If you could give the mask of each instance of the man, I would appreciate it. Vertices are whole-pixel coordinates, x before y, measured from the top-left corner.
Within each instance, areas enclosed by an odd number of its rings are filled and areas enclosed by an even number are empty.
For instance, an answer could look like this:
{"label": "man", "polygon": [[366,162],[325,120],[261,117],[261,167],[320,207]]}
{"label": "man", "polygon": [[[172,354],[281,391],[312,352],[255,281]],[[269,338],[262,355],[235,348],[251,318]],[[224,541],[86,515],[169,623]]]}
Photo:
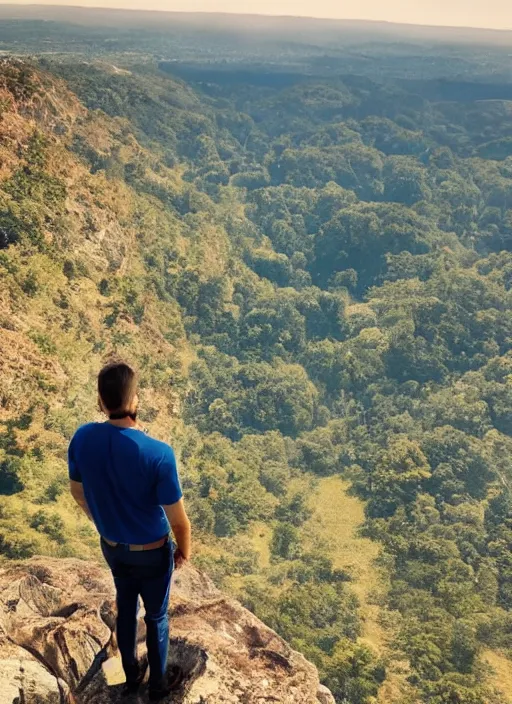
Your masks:
{"label": "man", "polygon": [[[71,441],[68,454],[71,493],[78,504],[95,524],[100,535],[103,554],[113,574],[117,595],[117,637],[126,679],[124,694],[137,692],[146,671],[138,662],[136,652],[137,614],[140,595],[144,603],[147,638],[150,701],[159,701],[171,692],[166,678],[169,637],[168,606],[171,577],[174,565],[177,569],[191,557],[191,528],[184,506],[174,453],[171,447],[148,436],[137,427],[136,418],[138,402],[135,372],[126,363],[112,363],[101,369],[98,378],[98,394],[101,408],[108,417],[107,422],[86,424],[78,429]],[[173,555],[173,542],[168,538],[171,527],[178,546]]]}

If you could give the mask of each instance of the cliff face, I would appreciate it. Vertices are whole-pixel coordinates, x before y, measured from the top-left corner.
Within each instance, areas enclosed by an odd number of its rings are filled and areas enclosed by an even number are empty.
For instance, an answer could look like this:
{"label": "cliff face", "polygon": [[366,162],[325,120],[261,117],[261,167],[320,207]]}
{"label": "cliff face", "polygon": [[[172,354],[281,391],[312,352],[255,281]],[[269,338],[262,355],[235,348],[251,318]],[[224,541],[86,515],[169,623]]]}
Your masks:
{"label": "cliff face", "polygon": [[[8,563],[0,572],[0,704],[99,704],[119,701],[122,677],[114,635],[115,613],[113,584],[109,572],[94,564],[74,559],[52,559],[39,557],[20,563]],[[333,704],[332,695],[320,685],[315,667],[239,604],[220,593],[209,579],[192,567],[187,567],[174,575],[171,607],[172,623],[170,667],[179,668],[180,682],[170,701],[174,704],[210,704],[223,702],[246,704],[269,702],[312,704]],[[144,648],[144,621],[140,619],[140,654]],[[143,701],[144,689],[131,701]]]}

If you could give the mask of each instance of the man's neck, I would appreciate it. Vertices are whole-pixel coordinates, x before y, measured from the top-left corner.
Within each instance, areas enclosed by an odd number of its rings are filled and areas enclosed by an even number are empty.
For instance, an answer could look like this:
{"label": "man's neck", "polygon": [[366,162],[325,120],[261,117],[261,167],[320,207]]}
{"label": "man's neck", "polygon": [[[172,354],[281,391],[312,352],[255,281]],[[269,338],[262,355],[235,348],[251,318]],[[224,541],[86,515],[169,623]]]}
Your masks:
{"label": "man's neck", "polygon": [[129,417],[119,419],[109,419],[107,422],[117,427],[126,428],[133,428],[137,426],[137,421],[136,421]]}

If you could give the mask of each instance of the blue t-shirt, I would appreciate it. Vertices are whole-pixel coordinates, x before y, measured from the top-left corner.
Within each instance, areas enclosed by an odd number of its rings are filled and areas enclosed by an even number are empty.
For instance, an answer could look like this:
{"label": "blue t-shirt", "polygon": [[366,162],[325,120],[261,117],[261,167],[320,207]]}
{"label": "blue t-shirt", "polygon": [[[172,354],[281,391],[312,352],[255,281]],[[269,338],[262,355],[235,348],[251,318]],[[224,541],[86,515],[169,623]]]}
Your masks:
{"label": "blue t-shirt", "polygon": [[141,545],[156,541],[168,534],[170,527],[162,505],[170,505],[181,499],[182,493],[178,476],[174,452],[170,446],[148,436],[143,432],[134,428],[124,428],[106,422],[84,424],[76,432],[71,441],[68,452],[69,474],[70,479],[82,483],[86,501],[99,533],[104,537],[115,542]]}

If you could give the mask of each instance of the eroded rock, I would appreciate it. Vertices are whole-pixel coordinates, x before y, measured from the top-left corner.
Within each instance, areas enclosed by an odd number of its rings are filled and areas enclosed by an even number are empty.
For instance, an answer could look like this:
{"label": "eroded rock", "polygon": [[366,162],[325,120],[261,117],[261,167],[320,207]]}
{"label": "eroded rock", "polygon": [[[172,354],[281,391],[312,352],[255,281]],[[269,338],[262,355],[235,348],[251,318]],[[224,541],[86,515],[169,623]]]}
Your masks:
{"label": "eroded rock", "polygon": [[4,636],[0,641],[0,683],[0,704],[13,704],[13,702],[27,704],[72,704],[73,699],[66,683],[52,675],[45,666],[25,649],[15,645]]}
{"label": "eroded rock", "polygon": [[[4,635],[0,643],[0,680],[7,683],[0,693],[0,704],[11,704],[17,698],[25,704],[99,704],[117,701],[120,697],[122,674],[113,631],[115,619],[114,590],[109,572],[94,564],[82,561],[34,558],[24,563],[10,563],[0,571],[0,628]],[[174,704],[259,704],[265,702],[288,704],[334,704],[331,692],[319,684],[316,668],[237,602],[224,596],[204,574],[189,566],[175,574],[171,599],[172,631],[170,646],[170,670],[175,686],[171,699]],[[141,609],[139,638],[140,656],[144,657],[144,627]],[[138,700],[143,701],[145,690],[143,686]]]}

